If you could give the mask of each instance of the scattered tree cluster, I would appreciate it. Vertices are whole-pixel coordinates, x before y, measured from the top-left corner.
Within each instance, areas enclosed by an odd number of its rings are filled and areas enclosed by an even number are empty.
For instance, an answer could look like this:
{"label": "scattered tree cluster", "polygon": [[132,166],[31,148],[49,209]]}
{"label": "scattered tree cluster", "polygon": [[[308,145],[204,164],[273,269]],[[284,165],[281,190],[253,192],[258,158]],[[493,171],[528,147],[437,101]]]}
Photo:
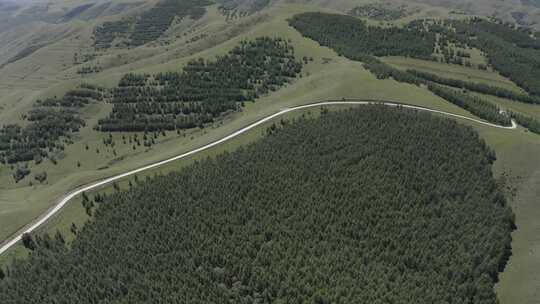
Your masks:
{"label": "scattered tree cluster", "polygon": [[99,120],[97,129],[103,131],[152,131],[184,129],[202,126],[225,112],[238,110],[245,101],[253,101],[261,95],[277,89],[295,77],[302,70],[302,63],[295,60],[293,47],[281,38],[260,37],[252,41],[244,41],[224,56],[218,56],[213,62],[200,59],[189,62],[180,72],[159,73],[155,75],[127,74],[120,80],[119,86],[112,91],[113,110],[107,118]]}
{"label": "scattered tree cluster", "polygon": [[224,16],[225,16],[226,21],[230,21],[243,18],[249,15],[249,12],[244,10],[239,10],[236,8],[229,8],[225,6],[222,5],[218,7],[219,12]]}
{"label": "scattered tree cluster", "polygon": [[382,4],[371,3],[355,7],[347,13],[352,16],[359,17],[367,18],[382,21],[391,21],[402,18],[408,15],[408,13],[405,6],[393,7],[388,7]]}
{"label": "scattered tree cluster", "polygon": [[225,16],[227,20],[232,20],[245,17],[250,15],[263,9],[270,4],[270,0],[215,0],[219,5],[218,9],[221,14]]}
{"label": "scattered tree cluster", "polygon": [[[476,48],[481,50],[487,57],[490,65],[504,76],[509,78],[529,93],[540,96],[540,42],[536,36],[530,34],[530,30],[516,27],[513,25],[476,17],[465,20],[454,20],[432,21],[423,20],[415,21],[416,27],[431,32],[438,34],[439,51],[443,51],[450,45],[461,48]],[[457,53],[452,52],[449,56],[444,55],[446,62],[456,63],[463,62],[463,58]],[[478,65],[482,69],[486,69],[486,65]]]}
{"label": "scattered tree cluster", "polygon": [[[469,60],[471,56],[470,54],[462,50],[456,50],[454,46],[446,46],[444,47],[439,47],[435,49],[435,54],[439,53],[442,55],[438,61],[451,64],[455,64],[469,67],[473,67]],[[432,58],[437,61],[437,57],[435,56]]]}
{"label": "scattered tree cluster", "polygon": [[[0,162],[4,164],[10,164],[33,160],[37,163],[41,162],[43,158],[49,156],[50,154],[64,149],[64,144],[71,142],[71,134],[78,131],[81,127],[85,125],[85,121],[80,117],[80,108],[93,101],[103,100],[103,91],[99,88],[89,85],[82,84],[79,88],[69,91],[61,98],[54,97],[43,100],[38,100],[34,105],[23,117],[27,122],[23,127],[17,124],[5,125],[0,128]],[[28,175],[14,174],[15,180],[18,181],[20,176]]]}
{"label": "scattered tree cluster", "polygon": [[316,119],[307,118],[275,125],[264,139],[248,147],[191,165],[179,172],[136,184],[128,191],[107,195],[94,212],[94,219],[80,229],[72,227],[77,236],[67,249],[61,236],[25,236],[25,244],[33,250],[28,260],[13,262],[0,281],[0,303],[7,303],[167,303],[411,303],[497,303],[494,284],[509,255],[513,222],[512,213],[491,172],[492,152],[472,129],[450,120],[404,109],[392,109],[377,105],[341,112],[329,112]]}
{"label": "scattered tree cluster", "polygon": [[106,22],[102,25],[96,28],[94,33],[95,39],[95,46],[98,48],[110,48],[115,39],[119,38],[128,46],[139,46],[158,39],[167,31],[173,22],[177,21],[189,16],[194,19],[198,19],[203,16],[206,11],[205,7],[212,3],[206,0],[161,0],[155,6],[136,17],[125,18],[119,21]]}
{"label": "scattered tree cluster", "polygon": [[89,103],[93,101],[103,101],[104,89],[89,85],[82,84],[79,88],[68,91],[62,98],[53,97],[42,100],[40,99],[36,101],[36,107],[49,108],[79,108],[83,107]]}
{"label": "scattered tree cluster", "polygon": [[27,164],[21,164],[17,166],[13,173],[13,177],[16,183],[23,179],[28,175],[29,175],[31,171],[30,170]]}
{"label": "scattered tree cluster", "polygon": [[141,16],[135,22],[132,34],[130,36],[131,44],[135,46],[142,45],[157,39],[164,33],[175,20],[180,20],[185,17],[190,17],[194,19],[198,19],[203,16],[206,11],[205,6],[212,4],[207,0],[161,0],[155,7],[141,14]]}
{"label": "scattered tree cluster", "polygon": [[84,66],[83,66],[77,70],[77,73],[82,75],[89,74],[97,73],[101,71],[102,69],[103,68],[99,65],[86,65]]}
{"label": "scattered tree cluster", "polygon": [[98,56],[94,53],[76,53],[78,52],[74,53],[73,62],[76,65],[88,62],[93,60]]}
{"label": "scattered tree cluster", "polygon": [[97,49],[104,49],[112,47],[114,41],[118,38],[127,39],[131,30],[133,21],[130,17],[129,19],[124,19],[117,21],[111,21],[105,22],[101,25],[97,27],[94,32],[94,44]]}
{"label": "scattered tree cluster", "polygon": [[84,125],[84,120],[80,118],[76,111],[69,109],[58,109],[46,107],[42,108],[35,108],[30,111],[27,118],[29,122],[28,126],[22,127],[15,125],[9,125],[3,126],[0,130],[0,161],[5,164],[9,164],[24,161],[28,161],[47,156],[49,152],[56,150],[63,150],[63,143],[59,142],[59,139],[64,136],[68,138],[70,133],[78,131],[80,127]]}
{"label": "scattered tree cluster", "polygon": [[363,55],[386,56],[404,56],[427,59],[431,58],[434,49],[436,38],[435,34],[412,26],[400,27],[387,27],[369,26],[363,21],[357,18],[344,15],[321,13],[302,13],[294,16],[288,23],[305,36],[318,42],[322,45],[332,48],[339,54],[354,60],[358,60]]}
{"label": "scattered tree cluster", "polygon": [[[456,64],[470,67],[474,67],[470,60],[471,56],[469,52],[470,47],[461,40],[457,38],[454,32],[450,30],[451,24],[446,20],[429,20],[417,20],[410,23],[420,28],[437,34],[437,39],[436,46],[434,51],[433,60],[445,63]],[[477,64],[476,68],[485,68],[484,64]]]}

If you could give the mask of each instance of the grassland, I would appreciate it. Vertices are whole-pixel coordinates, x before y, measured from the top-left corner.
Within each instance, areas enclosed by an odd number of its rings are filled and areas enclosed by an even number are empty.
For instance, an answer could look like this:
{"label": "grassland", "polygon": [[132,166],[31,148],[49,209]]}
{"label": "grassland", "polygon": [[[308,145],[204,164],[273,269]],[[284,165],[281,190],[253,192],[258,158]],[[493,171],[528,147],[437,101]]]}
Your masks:
{"label": "grassland", "polygon": [[[452,112],[469,115],[461,109],[450,105],[426,91],[409,85],[399,84],[392,80],[378,81],[361,67],[360,63],[352,63],[327,49],[318,47],[314,42],[305,39],[287,25],[286,18],[306,8],[299,6],[287,6],[275,9],[273,19],[252,29],[245,34],[193,56],[156,66],[146,71],[154,72],[169,69],[176,69],[192,58],[202,56],[208,58],[225,53],[241,40],[264,36],[274,36],[277,32],[282,38],[290,39],[295,48],[297,57],[308,56],[314,57],[314,62],[307,65],[302,78],[280,91],[268,96],[249,106],[241,113],[228,117],[223,124],[210,129],[192,131],[184,137],[172,134],[162,139],[160,144],[147,151],[140,148],[133,151],[131,145],[118,144],[115,148],[117,156],[113,156],[112,149],[104,146],[102,142],[103,135],[92,130],[98,117],[104,116],[108,109],[98,105],[88,108],[88,126],[80,132],[80,140],[66,148],[65,158],[55,165],[48,161],[32,168],[33,172],[48,171],[48,184],[28,186],[28,180],[15,185],[6,167],[0,174],[0,180],[3,189],[0,198],[1,210],[0,221],[7,224],[1,227],[0,236],[4,238],[47,209],[54,200],[67,190],[85,183],[181,153],[229,133],[261,117],[277,111],[281,108],[324,98],[347,97],[381,98],[406,101],[421,105],[439,108]],[[96,83],[110,83],[116,75],[96,79]],[[79,160],[82,167],[76,167]],[[335,79],[342,80],[335,83]],[[116,138],[117,143],[122,141]],[[86,144],[90,147],[87,151]],[[100,153],[95,153],[98,148]]]}
{"label": "grassland", "polygon": [[[152,49],[143,47],[132,52],[113,50],[99,59],[107,68],[104,72],[83,79],[90,82],[111,87],[126,71],[151,72],[177,70],[191,59],[199,57],[211,58],[227,52],[241,40],[264,36],[279,36],[291,40],[298,58],[313,56],[314,61],[306,66],[301,77],[280,91],[273,93],[246,107],[243,111],[228,116],[213,125],[201,130],[192,130],[180,135],[170,133],[165,137],[159,137],[158,144],[149,149],[139,147],[135,152],[130,144],[123,145],[119,134],[114,136],[117,144],[115,156],[112,149],[103,145],[103,135],[92,130],[98,118],[105,116],[111,106],[98,104],[88,107],[85,113],[88,123],[75,143],[67,147],[65,156],[56,166],[48,161],[32,168],[33,172],[47,171],[48,184],[28,186],[29,178],[18,184],[14,184],[9,167],[0,167],[0,239],[4,239],[46,210],[65,192],[77,186],[182,153],[224,136],[260,118],[286,107],[326,98],[355,97],[397,100],[473,117],[469,113],[435,96],[425,89],[389,80],[377,80],[358,63],[339,57],[332,51],[304,38],[287,25],[286,19],[297,13],[320,10],[318,6],[300,5],[278,5],[260,14],[229,25],[213,7],[204,18],[192,27],[185,39],[207,32],[216,34],[186,46],[182,41]],[[502,303],[531,303],[540,298],[540,238],[540,225],[537,220],[540,216],[540,207],[536,204],[540,193],[540,137],[520,129],[512,131],[494,129],[463,121],[474,127],[497,153],[498,159],[495,165],[495,174],[509,173],[518,191],[512,203],[516,216],[518,229],[513,233],[513,254],[496,290]],[[59,70],[45,72],[37,79],[32,78],[23,86],[15,88],[16,80],[6,82],[0,77],[0,94],[5,92],[0,110],[0,122],[9,122],[17,119],[38,96],[59,94],[81,80],[74,75],[76,67],[64,66],[59,62]],[[383,61],[402,69],[413,68],[449,77],[480,82],[520,91],[518,87],[507,79],[491,71],[483,71],[460,66],[395,57]],[[73,222],[80,226],[88,219],[79,201],[75,199],[55,218],[44,227],[44,231],[53,232],[58,229],[70,238],[69,227]],[[261,137],[263,126],[226,144],[200,154],[196,158],[211,156],[225,150],[230,150]],[[526,113],[540,117],[540,107],[493,98],[494,102],[519,112]],[[169,164],[146,174],[165,173],[185,165],[195,158]],[[7,255],[0,257],[0,264],[14,256],[22,256],[26,253],[21,247],[17,247]],[[46,48],[25,60],[47,60]],[[127,188],[127,180],[120,185]],[[119,54],[123,64],[118,65]],[[101,191],[113,191],[110,187]],[[49,53],[51,57],[60,53]]]}
{"label": "grassland", "polygon": [[[511,90],[518,92],[523,92],[520,88],[508,79],[493,71],[486,71],[474,68],[471,68],[453,64],[449,64],[401,57],[385,57],[383,61],[401,70],[412,69],[433,73],[443,77],[470,81],[488,84]],[[481,56],[478,53],[477,56]]]}

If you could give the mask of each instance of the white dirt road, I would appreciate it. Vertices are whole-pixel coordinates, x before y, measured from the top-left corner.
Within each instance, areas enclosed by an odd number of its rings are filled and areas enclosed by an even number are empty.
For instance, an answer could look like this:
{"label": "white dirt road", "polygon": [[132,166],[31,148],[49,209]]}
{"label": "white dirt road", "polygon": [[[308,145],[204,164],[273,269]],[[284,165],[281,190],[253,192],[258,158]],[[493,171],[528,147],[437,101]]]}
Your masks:
{"label": "white dirt road", "polygon": [[38,218],[29,223],[26,227],[4,242],[0,248],[0,255],[20,241],[24,233],[28,233],[32,232],[41,226],[57,213],[73,198],[83,192],[95,189],[126,177],[136,174],[140,172],[158,167],[163,165],[195,154],[202,151],[213,147],[240,135],[256,127],[277,117],[293,111],[314,107],[334,105],[362,105],[377,104],[394,107],[400,107],[439,114],[452,117],[466,120],[491,127],[503,129],[515,129],[518,125],[512,120],[512,126],[502,126],[476,119],[460,115],[437,110],[390,101],[358,99],[340,99],[338,100],[330,100],[312,103],[283,109],[276,113],[263,118],[220,139],[193,150],[171,158],[144,166],[118,175],[94,182],[71,191],[59,199],[57,203]]}

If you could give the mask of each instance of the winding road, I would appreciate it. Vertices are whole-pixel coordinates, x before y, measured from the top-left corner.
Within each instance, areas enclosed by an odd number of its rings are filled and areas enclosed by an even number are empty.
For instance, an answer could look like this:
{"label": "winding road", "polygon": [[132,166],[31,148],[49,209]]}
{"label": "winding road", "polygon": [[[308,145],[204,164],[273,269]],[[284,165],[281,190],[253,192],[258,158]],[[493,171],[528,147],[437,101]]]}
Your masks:
{"label": "winding road", "polygon": [[512,126],[503,126],[460,115],[432,109],[393,101],[365,99],[345,98],[343,99],[322,101],[283,109],[276,113],[263,118],[220,139],[188,152],[145,166],[80,187],[68,193],[64,196],[60,198],[56,205],[34,220],[18,233],[3,243],[0,248],[0,255],[4,253],[22,239],[23,234],[32,232],[41,226],[57,213],[73,198],[83,192],[95,189],[126,177],[136,174],[140,172],[158,167],[163,165],[195,154],[213,147],[240,135],[277,117],[293,111],[316,107],[334,105],[363,105],[378,104],[393,107],[400,107],[439,114],[470,121],[491,127],[503,129],[515,129],[518,125],[512,120]]}

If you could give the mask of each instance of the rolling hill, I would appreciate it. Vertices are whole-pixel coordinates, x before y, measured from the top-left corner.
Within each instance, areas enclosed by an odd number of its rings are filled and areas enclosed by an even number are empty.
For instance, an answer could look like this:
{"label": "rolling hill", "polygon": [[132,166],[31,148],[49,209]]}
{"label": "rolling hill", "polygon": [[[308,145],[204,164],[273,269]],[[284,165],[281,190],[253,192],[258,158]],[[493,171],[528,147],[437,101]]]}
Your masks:
{"label": "rolling hill", "polygon": [[[520,126],[516,131],[495,130],[458,119],[459,123],[471,126],[495,153],[494,176],[505,188],[505,195],[516,216],[517,229],[512,234],[512,255],[496,289],[501,303],[529,303],[536,298],[540,280],[534,275],[540,270],[537,234],[540,230],[534,219],[540,214],[535,202],[540,184],[540,114],[538,78],[540,57],[536,30],[540,19],[540,4],[529,0],[497,1],[455,1],[421,0],[416,1],[236,0],[197,1],[183,0],[88,0],[18,1],[0,0],[0,173],[0,240],[7,239],[51,207],[65,192],[91,182],[186,152],[223,137],[242,127],[285,108],[319,100],[349,97],[398,101],[480,119],[502,125],[510,125],[513,118]],[[73,202],[38,233],[62,231],[68,245],[75,236],[70,232],[71,223],[81,228],[90,217],[79,202]],[[266,131],[261,128],[201,157],[215,155],[258,140]],[[144,173],[149,176],[176,171],[199,157]],[[13,256],[25,258],[30,252],[20,245],[0,258],[7,265]],[[126,180],[115,186],[126,190],[133,181]],[[112,185],[99,193],[115,192]]]}

